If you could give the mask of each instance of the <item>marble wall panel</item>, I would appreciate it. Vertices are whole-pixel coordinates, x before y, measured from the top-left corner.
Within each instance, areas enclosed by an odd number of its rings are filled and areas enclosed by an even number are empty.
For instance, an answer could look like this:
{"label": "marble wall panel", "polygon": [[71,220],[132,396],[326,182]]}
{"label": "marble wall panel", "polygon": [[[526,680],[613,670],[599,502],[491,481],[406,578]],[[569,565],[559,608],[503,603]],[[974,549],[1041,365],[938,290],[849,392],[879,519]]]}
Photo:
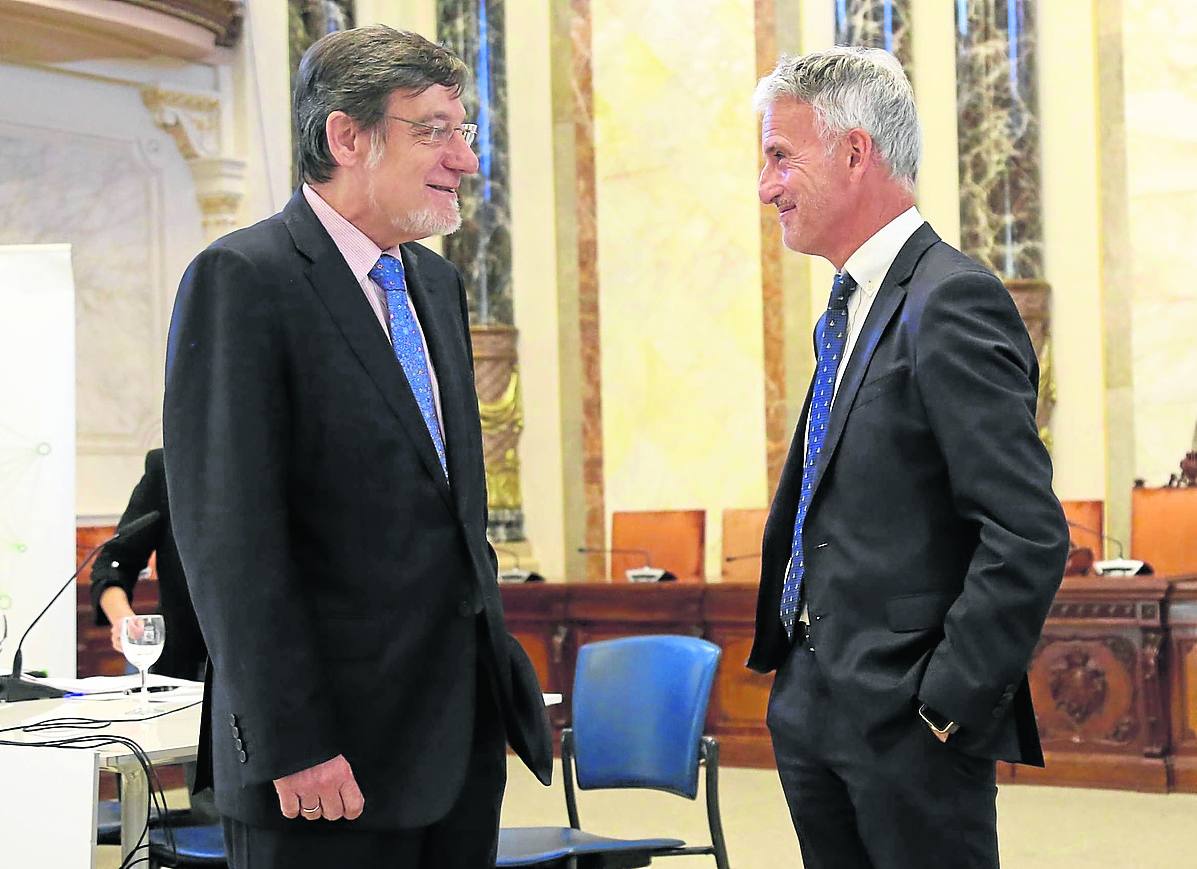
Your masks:
{"label": "marble wall panel", "polygon": [[766,504],[760,206],[756,196],[759,142],[750,96],[757,77],[754,0],[696,0],[681,17],[672,4],[597,0],[592,4],[595,113],[595,151],[602,355],[603,454],[607,510],[706,508],[708,515],[708,575],[719,576],[720,511],[726,507],[758,507]]}
{"label": "marble wall panel", "polygon": [[4,221],[0,221],[0,244],[71,242],[76,294],[77,359],[91,361],[77,366],[77,417],[80,451],[139,451],[159,440],[163,317],[156,287],[160,180],[140,144],[82,135],[65,135],[0,123],[0,200],[6,204]]}
{"label": "marble wall panel", "polygon": [[1038,279],[1044,276],[1040,192],[1040,142],[1037,104],[1034,3],[1027,0],[961,0],[957,5],[957,93],[961,234],[961,248],[1004,278]]}
{"label": "marble wall panel", "polygon": [[506,57],[504,22],[504,0],[438,0],[438,38],[466,62],[474,74],[462,98],[468,118],[480,127],[475,147],[480,162],[479,175],[464,179],[459,198],[463,221],[461,230],[444,239],[444,255],[458,266],[465,279],[472,323],[513,325],[508,143]]}
{"label": "marble wall panel", "polygon": [[[783,250],[780,226],[772,209],[762,208],[760,212],[761,266],[766,443],[765,450],[768,489],[771,497],[777,486],[788,450],[791,432],[787,423],[786,316],[784,305],[782,254]],[[755,0],[756,71],[759,78],[765,76],[775,67],[779,55],[777,34],[778,14],[774,0]]]}
{"label": "marble wall panel", "polygon": [[833,0],[835,7],[835,41],[837,45],[851,45],[883,48],[896,56],[909,76],[913,81],[913,62],[910,0]]}
{"label": "marble wall panel", "polygon": [[1197,270],[1197,99],[1197,59],[1190,48],[1197,40],[1197,18],[1187,0],[1154,0],[1149,4],[1123,4],[1123,29],[1127,187],[1132,267],[1132,336],[1135,442],[1135,475],[1153,486],[1165,484],[1186,451],[1193,448],[1197,414],[1197,285],[1190,278]]}
{"label": "marble wall panel", "polygon": [[[606,548],[606,480],[605,475],[601,327],[595,148],[595,114],[592,11],[591,0],[571,0],[568,28],[572,62],[569,115],[572,120],[573,160],[575,168],[575,213],[578,332],[581,367],[581,444],[584,512],[584,546],[591,549]],[[585,576],[592,581],[607,578],[606,558],[592,555],[586,558]]]}
{"label": "marble wall panel", "polygon": [[[0,100],[0,199],[6,206],[0,214],[0,243],[64,242],[71,244],[76,293],[77,513],[102,525],[118,516],[143,468],[145,450],[161,443],[161,408],[166,336],[175,288],[188,262],[204,244],[193,177],[171,138],[156,126],[140,95],[143,82],[117,79],[128,68],[107,68],[95,73],[84,66],[69,71],[0,65],[0,78],[5,84],[5,99]],[[173,71],[156,68],[149,72],[156,80],[198,86],[206,83],[190,68]]]}

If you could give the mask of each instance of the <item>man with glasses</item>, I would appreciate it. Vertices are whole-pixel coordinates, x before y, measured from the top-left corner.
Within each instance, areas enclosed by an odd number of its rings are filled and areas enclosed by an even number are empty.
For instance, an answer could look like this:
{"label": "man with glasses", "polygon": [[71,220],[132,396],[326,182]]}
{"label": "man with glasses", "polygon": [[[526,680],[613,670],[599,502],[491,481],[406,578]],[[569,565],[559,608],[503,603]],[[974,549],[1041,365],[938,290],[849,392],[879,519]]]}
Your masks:
{"label": "man with glasses", "polygon": [[486,540],[486,489],[465,292],[457,269],[414,241],[459,228],[458,186],[479,167],[460,96],[468,73],[458,57],[416,35],[378,26],[329,34],[311,47],[297,70],[294,104],[301,187],[280,214],[217,241],[191,264],[181,283],[171,329],[164,419],[167,472],[177,541],[212,662],[204,725],[232,867],[424,867],[472,869],[493,865],[505,771],[505,740],[547,784],[551,766],[549,732],[535,671],[504,627],[493,552]]}

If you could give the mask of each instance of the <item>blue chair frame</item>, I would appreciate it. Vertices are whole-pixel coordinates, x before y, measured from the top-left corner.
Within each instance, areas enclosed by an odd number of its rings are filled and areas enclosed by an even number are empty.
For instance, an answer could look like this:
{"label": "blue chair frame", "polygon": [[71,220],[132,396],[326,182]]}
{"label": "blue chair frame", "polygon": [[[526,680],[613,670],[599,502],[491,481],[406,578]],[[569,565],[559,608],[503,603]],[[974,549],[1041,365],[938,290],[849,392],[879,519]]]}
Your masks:
{"label": "blue chair frame", "polygon": [[[579,651],[573,695],[573,727],[562,731],[561,756],[569,828],[507,828],[500,831],[498,867],[536,866],[566,869],[609,869],[648,866],[656,856],[713,855],[718,869],[729,869],[718,799],[719,749],[717,739],[701,734],[721,649],[702,639],[685,636],[634,636],[584,645]],[[706,811],[711,845],[691,846],[678,839],[614,839],[595,836],[581,829],[575,789],[643,788],[663,791],[692,800],[697,798],[700,765],[705,766]]]}

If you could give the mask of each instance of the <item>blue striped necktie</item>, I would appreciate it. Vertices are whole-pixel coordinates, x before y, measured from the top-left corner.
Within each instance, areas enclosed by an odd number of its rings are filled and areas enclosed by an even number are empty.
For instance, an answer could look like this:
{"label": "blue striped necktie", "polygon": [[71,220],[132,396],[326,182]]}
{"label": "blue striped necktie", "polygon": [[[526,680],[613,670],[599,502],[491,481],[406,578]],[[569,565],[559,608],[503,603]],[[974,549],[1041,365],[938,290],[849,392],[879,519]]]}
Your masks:
{"label": "blue striped necktie", "polygon": [[388,310],[388,324],[394,352],[405,374],[437,453],[441,466],[447,477],[446,452],[436,410],[426,353],[420,330],[409,305],[404,269],[401,259],[384,253],[369,273],[369,277],[385,291]]}
{"label": "blue striped necktie", "polygon": [[824,443],[829,422],[837,372],[843,356],[847,332],[847,300],[856,286],[851,276],[839,272],[834,280],[827,308],[818,330],[818,350],[816,372],[808,417],[807,444],[803,466],[801,488],[794,526],[791,555],[787,567],[780,607],[780,617],[788,637],[792,638],[796,618],[799,608],[804,570],[803,543],[802,535],[804,523],[811,498],[818,459]]}

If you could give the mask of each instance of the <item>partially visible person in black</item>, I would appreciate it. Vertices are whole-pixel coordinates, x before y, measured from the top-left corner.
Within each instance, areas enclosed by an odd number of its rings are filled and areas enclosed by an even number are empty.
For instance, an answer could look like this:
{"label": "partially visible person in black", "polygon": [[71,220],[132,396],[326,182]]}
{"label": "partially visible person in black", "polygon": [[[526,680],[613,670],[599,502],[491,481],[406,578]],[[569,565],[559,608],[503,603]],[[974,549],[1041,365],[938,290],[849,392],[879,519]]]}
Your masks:
{"label": "partially visible person in black", "polygon": [[164,617],[166,625],[165,645],[159,660],[150,668],[153,673],[191,680],[202,680],[207,651],[197,623],[171,527],[162,449],[153,449],[146,454],[144,475],[134,489],[119,523],[123,525],[151,511],[158,511],[161,517],[145,532],[112,541],[106,545],[94,563],[91,579],[91,596],[98,626],[111,625],[112,648],[122,654],[120,629],[121,619],[135,614],[132,604],[139,575],[147,566],[151,554],[156,552],[160,602],[159,611]]}
{"label": "partially visible person in black", "polygon": [[[122,526],[154,510],[161,515],[151,527],[140,533],[112,541],[105,546],[94,563],[91,579],[91,595],[97,625],[111,625],[111,644],[123,656],[120,625],[123,618],[136,614],[133,606],[134,588],[152,553],[156,553],[159,594],[159,612],[166,622],[166,639],[160,659],[149,669],[160,675],[202,681],[207,660],[207,650],[197,622],[171,526],[162,449],[153,449],[146,454],[144,475],[135,487],[118,525]],[[191,820],[198,823],[214,823],[219,819],[210,787],[191,795]],[[194,790],[196,767],[195,762],[184,765],[188,790]]]}

